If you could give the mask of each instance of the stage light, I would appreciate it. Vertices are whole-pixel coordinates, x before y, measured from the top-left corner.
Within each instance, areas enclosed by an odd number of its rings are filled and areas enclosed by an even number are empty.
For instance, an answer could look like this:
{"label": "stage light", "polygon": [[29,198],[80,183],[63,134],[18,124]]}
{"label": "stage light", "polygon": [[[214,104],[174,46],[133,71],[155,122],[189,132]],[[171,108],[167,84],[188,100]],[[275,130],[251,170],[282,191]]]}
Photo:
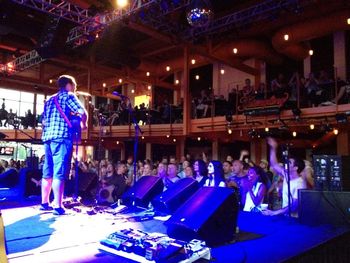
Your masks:
{"label": "stage light", "polygon": [[198,137],[197,140],[200,141],[201,141],[201,137]]}
{"label": "stage light", "polygon": [[124,81],[123,80],[122,78],[119,78],[118,81],[120,84]]}
{"label": "stage light", "polygon": [[238,49],[237,48],[233,48],[233,53],[236,54],[238,53]]}
{"label": "stage light", "polygon": [[314,124],[310,124],[310,129],[313,130],[314,130],[315,127]]}
{"label": "stage light", "polygon": [[152,86],[150,85],[148,85],[148,90],[151,90]]}
{"label": "stage light", "polygon": [[191,62],[192,65],[196,64],[196,60],[194,59],[192,59]]}
{"label": "stage light", "polygon": [[101,85],[105,88],[107,86],[106,83],[104,83]]}
{"label": "stage light", "polygon": [[146,72],[146,76],[149,77],[150,76],[150,72]]}
{"label": "stage light", "polygon": [[200,78],[199,74],[198,76],[197,74],[195,77],[196,80],[199,80]]}
{"label": "stage light", "polygon": [[221,75],[224,75],[225,74],[225,70],[223,69],[221,69],[220,72]]}
{"label": "stage light", "polygon": [[309,55],[311,56],[315,53],[314,52],[311,48],[309,51]]}
{"label": "stage light", "polygon": [[187,20],[189,24],[193,27],[202,27],[207,26],[210,22],[213,16],[211,5],[209,0],[192,0],[192,1],[187,10]]}
{"label": "stage light", "polygon": [[297,132],[295,131],[294,130],[292,134],[294,138],[295,137],[297,136]]}
{"label": "stage light", "polygon": [[269,132],[269,127],[265,127],[265,132]]}
{"label": "stage light", "polygon": [[116,0],[117,7],[120,8],[124,8],[129,4],[128,1],[129,0]]}
{"label": "stage light", "polygon": [[132,88],[131,93],[134,94],[135,92],[134,88],[133,90]]}
{"label": "stage light", "polygon": [[177,85],[181,82],[178,80],[179,79],[175,80],[175,84]]}
{"label": "stage light", "polygon": [[49,83],[52,84],[53,82],[52,78],[51,80],[50,78]]}
{"label": "stage light", "polygon": [[169,71],[171,70],[170,66],[166,66],[166,71],[170,72]]}
{"label": "stage light", "polygon": [[334,135],[338,135],[339,131],[338,129],[334,129],[333,131]]}
{"label": "stage light", "polygon": [[175,137],[173,140],[173,142],[176,142],[177,141]]}
{"label": "stage light", "polygon": [[289,35],[287,34],[284,35],[284,40],[287,41],[289,40]]}

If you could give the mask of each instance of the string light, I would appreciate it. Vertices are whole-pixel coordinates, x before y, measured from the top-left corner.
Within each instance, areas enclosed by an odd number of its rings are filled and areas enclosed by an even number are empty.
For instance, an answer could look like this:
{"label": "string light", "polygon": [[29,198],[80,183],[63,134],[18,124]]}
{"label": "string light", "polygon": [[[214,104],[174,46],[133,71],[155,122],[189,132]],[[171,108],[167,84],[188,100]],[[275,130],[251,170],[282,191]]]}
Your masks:
{"label": "string light", "polygon": [[192,65],[196,64],[196,60],[194,59],[192,59],[191,62]]}
{"label": "string light", "polygon": [[238,53],[238,49],[237,48],[233,48],[233,53],[236,54]]}
{"label": "string light", "polygon": [[131,91],[132,94],[136,92],[135,91],[133,88]]}
{"label": "string light", "polygon": [[106,83],[104,83],[101,85],[105,88],[106,87]]}
{"label": "string light", "polygon": [[338,129],[334,129],[333,131],[334,135],[338,135],[339,131]]}
{"label": "string light", "polygon": [[311,48],[309,51],[309,55],[311,56],[315,53],[314,52]]}
{"label": "string light", "polygon": [[119,78],[118,81],[120,84],[124,81],[123,80],[122,78]]}
{"label": "string light", "polygon": [[265,132],[269,132],[269,127],[265,127]]}
{"label": "string light", "polygon": [[350,25],[350,18],[347,19],[347,24]]}
{"label": "string light", "polygon": [[233,132],[231,128],[228,129],[228,134],[232,134],[232,132]]}
{"label": "string light", "polygon": [[314,130],[315,127],[314,124],[310,124],[310,129],[313,130]]}
{"label": "string light", "polygon": [[201,141],[201,137],[198,137],[197,140],[200,141]]}
{"label": "string light", "polygon": [[284,40],[287,41],[289,40],[289,35],[287,34],[284,35]]}
{"label": "string light", "polygon": [[176,86],[177,85],[181,82],[177,79],[175,81]]}
{"label": "string light", "polygon": [[173,140],[173,142],[176,142],[177,141],[175,137]]}
{"label": "string light", "polygon": [[150,85],[148,85],[148,90],[151,90],[152,86]]}
{"label": "string light", "polygon": [[196,80],[199,80],[200,78],[199,74],[198,76],[197,74],[195,77]]}
{"label": "string light", "polygon": [[170,66],[166,66],[166,71],[170,72],[169,71],[171,70]]}
{"label": "string light", "polygon": [[143,141],[145,138],[144,136],[141,137]]}
{"label": "string light", "polygon": [[146,72],[146,76],[149,77],[150,76],[150,72]]}
{"label": "string light", "polygon": [[224,75],[225,74],[225,70],[223,69],[220,70],[221,75]]}
{"label": "string light", "polygon": [[294,130],[292,134],[294,138],[295,137],[297,136],[297,132],[295,131]]}
{"label": "string light", "polygon": [[116,144],[119,145],[119,141],[117,141]]}
{"label": "string light", "polygon": [[52,84],[53,82],[52,78],[51,80],[50,78],[49,83]]}

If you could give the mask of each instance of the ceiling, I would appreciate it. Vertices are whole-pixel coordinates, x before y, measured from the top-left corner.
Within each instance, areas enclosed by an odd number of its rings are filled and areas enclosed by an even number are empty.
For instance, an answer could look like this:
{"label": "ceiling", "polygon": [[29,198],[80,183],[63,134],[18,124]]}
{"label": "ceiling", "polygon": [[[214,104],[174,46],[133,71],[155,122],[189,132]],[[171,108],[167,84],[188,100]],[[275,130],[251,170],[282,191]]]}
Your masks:
{"label": "ceiling", "polygon": [[[50,59],[43,62],[44,66],[39,64],[16,74],[11,78],[23,78],[23,80],[40,79],[40,84],[44,85],[61,74],[69,72],[78,76],[78,81],[84,86],[88,85],[88,75],[90,84],[97,90],[103,80],[129,74],[133,80],[148,81],[144,78],[146,70],[159,80],[172,73],[159,68],[171,62],[183,66],[183,46],[189,46],[191,54],[199,55],[198,61],[204,64],[216,61],[232,66],[254,75],[255,70],[244,64],[245,60],[253,57],[264,60],[270,63],[282,63],[285,57],[292,57],[302,60],[308,47],[308,37],[303,36],[298,41],[286,47],[283,43],[278,42],[278,35],[286,28],[317,19],[339,12],[349,12],[349,1],[341,0],[328,1],[322,0],[293,0],[288,1],[277,1],[281,6],[271,11],[267,11],[265,16],[257,15],[249,17],[239,23],[227,23],[216,28],[210,26],[204,30],[193,29],[186,21],[186,7],[164,13],[160,4],[147,9],[141,9],[104,29],[95,40],[81,46],[73,48],[65,44],[69,31],[78,25],[68,20],[61,19],[53,35],[52,44],[55,49]],[[4,64],[25,53],[36,48],[44,41],[49,29],[49,22],[51,18],[49,14],[17,4],[10,0],[0,0],[0,51],[2,55],[0,63]],[[243,14],[242,10],[250,10],[268,1],[211,0],[214,23],[222,18],[236,14]],[[115,1],[97,0],[72,0],[68,2],[89,10],[91,16],[107,12],[112,12],[115,8]],[[321,34],[327,34],[331,30],[339,30],[336,26],[307,36],[317,37]],[[240,48],[239,55],[234,56],[231,49],[234,45]],[[89,74],[89,65],[94,65],[94,72]],[[171,6],[173,0],[161,0]],[[290,3],[284,7],[282,3]]]}

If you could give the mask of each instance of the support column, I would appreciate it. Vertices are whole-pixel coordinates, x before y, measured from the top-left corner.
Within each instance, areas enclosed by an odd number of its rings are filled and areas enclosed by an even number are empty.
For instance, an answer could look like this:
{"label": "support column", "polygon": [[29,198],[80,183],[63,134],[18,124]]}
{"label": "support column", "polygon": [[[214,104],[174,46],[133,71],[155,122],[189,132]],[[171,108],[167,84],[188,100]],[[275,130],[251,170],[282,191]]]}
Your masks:
{"label": "support column", "polygon": [[177,140],[178,143],[176,145],[176,158],[177,160],[181,160],[181,157],[185,155],[185,139],[182,138]]}
{"label": "support column", "polygon": [[121,150],[121,160],[125,160],[126,158],[126,156],[125,145],[122,145],[121,148],[120,152]]}
{"label": "support column", "polygon": [[265,143],[265,140],[261,140],[257,141],[252,141],[250,145],[250,159],[254,161],[258,164],[262,158],[262,143]]}
{"label": "support column", "polygon": [[150,143],[146,143],[146,159],[152,160],[152,144]]}
{"label": "support column", "polygon": [[303,62],[304,72],[304,77],[307,78],[308,78],[309,75],[311,71],[311,56],[309,56],[305,58]]}
{"label": "support column", "polygon": [[346,131],[339,131],[339,133],[337,136],[337,153],[338,155],[342,155],[344,156],[349,155],[349,133]]}
{"label": "support column", "polygon": [[218,139],[214,139],[212,142],[212,158],[213,160],[217,160],[219,159],[218,150],[219,146],[219,142]]}
{"label": "support column", "polygon": [[346,40],[345,31],[338,31],[333,34],[334,50],[334,67],[336,68],[338,77],[343,80],[346,80]]}
{"label": "support column", "polygon": [[189,48],[186,46],[184,49],[184,66],[183,81],[182,85],[183,85],[184,95],[184,99],[183,118],[183,135],[187,136],[190,132],[191,114],[191,102],[189,88]]}

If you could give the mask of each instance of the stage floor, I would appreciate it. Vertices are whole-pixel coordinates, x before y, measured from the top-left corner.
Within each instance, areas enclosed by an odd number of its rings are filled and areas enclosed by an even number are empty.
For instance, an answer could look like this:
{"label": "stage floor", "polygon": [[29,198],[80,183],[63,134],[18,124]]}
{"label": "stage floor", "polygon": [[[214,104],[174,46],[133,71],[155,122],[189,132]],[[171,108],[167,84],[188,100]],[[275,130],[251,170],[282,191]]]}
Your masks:
{"label": "stage floor", "polygon": [[[31,206],[11,208],[2,208],[9,262],[15,263],[21,262],[130,262],[134,261],[122,258],[99,249],[99,241],[118,229],[131,228],[144,230],[148,232],[156,232],[167,233],[162,221],[156,220],[150,220],[141,222],[135,222],[126,215],[114,215],[105,212],[92,215],[86,214],[87,209],[78,207],[83,211],[77,212],[69,209],[67,215],[61,216],[55,216],[48,212],[41,212],[35,204]],[[299,224],[296,219],[283,217],[268,217],[250,213],[240,213],[238,222],[240,233],[237,242],[212,249],[212,256],[215,262],[281,262],[292,258],[320,245],[349,231],[349,229],[329,226],[322,226],[312,227]]]}

